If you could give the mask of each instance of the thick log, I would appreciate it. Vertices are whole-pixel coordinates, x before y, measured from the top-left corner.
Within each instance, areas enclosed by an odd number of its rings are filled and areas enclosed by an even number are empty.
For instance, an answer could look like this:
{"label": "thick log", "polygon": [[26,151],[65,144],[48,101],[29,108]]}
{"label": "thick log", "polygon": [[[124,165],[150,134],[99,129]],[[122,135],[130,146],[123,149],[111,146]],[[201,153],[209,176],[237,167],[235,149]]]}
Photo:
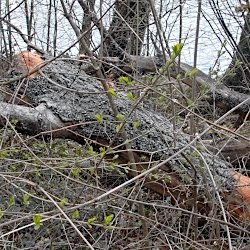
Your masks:
{"label": "thick log", "polygon": [[[245,121],[250,120],[249,109],[250,111],[250,97],[249,95],[237,92],[229,88],[218,81],[217,82],[209,76],[198,69],[195,79],[199,87],[207,87],[206,98],[210,103],[215,105],[225,112],[227,112],[231,110],[238,115],[238,119],[234,125],[236,129]],[[237,138],[232,138],[228,140],[217,142],[217,146],[214,150],[209,144],[208,147],[215,153],[219,151],[221,156],[235,165],[243,162],[245,167],[250,167],[249,152],[249,140],[244,140]],[[118,58],[107,58],[104,60],[116,66],[119,68],[128,73],[138,71],[144,73],[156,72],[163,64],[162,60],[157,57],[143,57],[129,56],[127,59],[127,63],[121,63]],[[189,65],[181,62],[179,71],[176,65],[169,68],[169,72],[172,77],[176,78],[178,74],[182,75],[182,81],[191,87],[193,83],[193,79],[185,76],[194,68]]]}
{"label": "thick log", "polygon": [[[216,105],[225,111],[232,110],[240,115],[236,125],[234,126],[239,126],[243,121],[248,119],[248,113],[250,104],[249,100],[249,96],[231,90],[225,86],[217,83],[207,75],[202,72],[203,71],[197,70],[196,81],[199,86],[206,85],[208,88],[207,95],[208,99],[211,103],[215,102]],[[115,66],[117,71],[119,68],[124,73],[129,73],[137,71],[142,73],[155,72],[164,64],[161,58],[157,57],[130,56],[128,55],[125,61],[121,61],[118,57],[108,57],[104,58],[104,65],[108,65],[110,67]],[[15,57],[15,63],[13,64],[15,72],[25,74],[29,71],[33,70],[37,65],[43,65],[42,59],[38,55],[28,52],[23,52]],[[236,139],[232,144],[232,140],[225,145],[224,145],[220,151],[221,154],[235,164],[235,162],[245,156],[247,147],[244,145],[249,143],[248,142],[236,141]],[[175,66],[169,69],[172,77],[177,77],[177,73],[184,76],[193,69],[192,67],[182,62],[178,71]],[[84,57],[80,65],[81,69],[89,73],[94,73],[95,69],[92,64],[91,61]],[[15,103],[26,104],[31,101],[21,92],[19,97],[18,94],[14,101]],[[11,92],[10,90],[2,89],[1,91],[5,92],[5,100],[13,102]],[[183,76],[182,81],[191,86],[193,83],[193,79]],[[36,72],[28,77],[31,78],[37,76],[39,72]],[[250,163],[245,160],[246,165]],[[228,158],[229,154],[231,158]]]}
{"label": "thick log", "polygon": [[[195,77],[196,82],[198,86],[202,88],[207,87],[206,95],[207,99],[211,104],[215,103],[216,106],[220,108],[226,112],[232,109],[239,115],[239,119],[235,125],[237,127],[245,120],[250,120],[248,112],[250,108],[250,99],[249,95],[237,92],[231,89],[224,85],[220,82],[213,79],[208,75],[197,69],[197,73]],[[115,67],[113,71],[120,72],[117,74],[129,74],[133,72],[146,73],[156,73],[164,64],[162,58],[158,57],[129,56],[128,56],[127,56],[125,60],[121,60],[116,57],[107,57],[103,59],[104,65],[108,65],[109,68]],[[169,68],[169,72],[172,77],[176,78],[178,74],[180,74],[182,82],[186,83],[187,85],[192,86],[194,80],[186,75],[194,68],[186,63],[181,63],[179,71],[177,68],[177,65],[173,65],[173,66]],[[86,72],[92,73],[96,71],[89,60],[82,64],[82,69]]]}
{"label": "thick log", "polygon": [[[237,210],[236,215],[241,218],[245,217],[250,219],[249,207],[250,180],[239,173],[230,170],[232,165],[209,153],[203,148],[197,150],[190,142],[189,136],[180,131],[174,134],[172,123],[163,116],[148,108],[139,106],[135,109],[133,102],[129,101],[124,92],[119,92],[114,99],[119,113],[124,116],[125,123],[124,128],[127,134],[136,162],[136,168],[130,168],[129,173],[132,178],[139,175],[144,178],[145,186],[162,195],[171,197],[173,203],[191,210],[196,203],[200,212],[207,213],[219,197],[213,194],[217,192],[229,202],[228,206],[229,210]],[[29,80],[29,84],[25,87],[26,95],[32,102],[34,108],[3,103],[0,104],[0,113],[2,118],[7,117],[18,119],[17,128],[31,134],[46,134],[73,139],[83,143],[89,141],[97,148],[101,146],[114,147],[119,155],[118,161],[131,165],[128,159],[123,140],[116,131],[119,123],[114,117],[107,96],[100,83],[94,78],[83,73],[79,74],[79,68],[70,63],[59,60],[45,67],[41,76]],[[97,122],[96,114],[103,115],[103,122]],[[246,185],[243,190],[240,186],[243,180]],[[134,127],[134,122],[139,122],[139,128]]]}

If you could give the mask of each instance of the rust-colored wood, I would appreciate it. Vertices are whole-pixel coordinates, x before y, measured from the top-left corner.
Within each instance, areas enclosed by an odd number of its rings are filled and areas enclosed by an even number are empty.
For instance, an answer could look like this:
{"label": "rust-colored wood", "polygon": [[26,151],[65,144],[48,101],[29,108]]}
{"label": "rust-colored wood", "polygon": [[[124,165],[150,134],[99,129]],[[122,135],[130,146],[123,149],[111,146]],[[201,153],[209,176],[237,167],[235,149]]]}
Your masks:
{"label": "rust-colored wood", "polygon": [[[42,66],[44,61],[41,57],[41,56],[33,52],[27,51],[25,51],[18,54],[14,57],[14,62],[13,64],[15,72],[23,74],[27,74],[36,67],[38,66]],[[39,72],[37,71],[33,73],[28,75],[28,78],[33,78],[39,75]]]}

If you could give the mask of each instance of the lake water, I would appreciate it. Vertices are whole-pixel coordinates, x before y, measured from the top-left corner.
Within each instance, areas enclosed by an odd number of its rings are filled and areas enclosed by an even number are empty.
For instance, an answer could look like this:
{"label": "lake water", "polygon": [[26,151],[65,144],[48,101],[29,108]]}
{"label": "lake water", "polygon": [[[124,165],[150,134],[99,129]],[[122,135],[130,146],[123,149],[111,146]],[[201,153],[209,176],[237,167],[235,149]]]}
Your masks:
{"label": "lake water", "polygon": [[[227,38],[216,17],[208,1],[202,0],[202,16],[200,22],[199,40],[198,49],[198,68],[206,72],[208,72],[210,68],[218,68],[220,72],[223,72],[228,66],[231,61],[232,53],[232,48],[227,41]],[[197,13],[197,0],[193,1],[185,1],[183,13],[183,33],[182,37],[186,39],[184,48],[182,52],[182,60],[188,64],[193,65],[194,50]],[[225,1],[218,1],[220,10],[223,18],[229,30],[235,39],[238,40],[241,30],[239,22],[244,21],[240,14],[235,13],[235,8],[238,4],[237,1],[223,0]],[[172,32],[170,36],[170,42],[175,43],[179,35],[179,32]],[[224,54],[218,58],[219,51],[222,51]],[[225,41],[226,45],[222,46]]]}
{"label": "lake water", "polygon": [[[228,42],[225,48],[222,48],[222,43],[227,40],[225,35],[211,8],[208,0],[202,0],[202,16],[200,24],[200,29],[198,49],[198,68],[206,72],[216,64],[216,68],[221,72],[226,69],[231,60],[231,55],[232,49]],[[197,0],[187,0],[183,5],[183,30],[182,37],[185,44],[183,49],[181,58],[183,62],[193,65],[194,44],[196,28],[197,8]],[[179,0],[164,0],[163,9],[166,13],[166,15],[161,22],[165,36],[167,37],[170,45],[178,43],[179,31],[179,11],[178,6]],[[35,7],[35,22],[36,38],[34,41],[37,45],[46,49],[47,26],[48,0],[37,1]],[[234,10],[237,5],[237,0],[221,0],[219,6],[226,24],[233,36],[237,39],[240,33],[240,29],[238,21],[242,22],[241,14],[237,14]],[[58,52],[63,50],[75,41],[75,35],[59,8],[60,2],[58,2],[58,17],[57,46]],[[12,22],[25,33],[26,31],[24,7],[12,13]],[[16,43],[16,50],[25,49],[25,45],[21,41],[19,36],[15,35]],[[81,21],[82,12],[80,8],[74,8],[77,18]],[[110,5],[110,1],[102,1],[103,13]],[[112,17],[110,12],[105,17],[104,24],[108,25],[109,19]],[[98,32],[94,32],[94,43],[98,44],[99,37]],[[70,54],[75,55],[78,53],[77,47],[71,49]],[[225,53],[218,59],[218,53],[221,49]],[[100,8],[99,4],[96,4],[96,10],[98,14]],[[12,9],[18,4],[13,0]],[[54,24],[54,18],[52,18],[52,28]],[[51,28],[52,36],[55,31]],[[159,3],[156,2],[156,7],[157,5],[159,10]],[[235,20],[234,16],[238,17]],[[170,12],[171,8],[174,10]]]}

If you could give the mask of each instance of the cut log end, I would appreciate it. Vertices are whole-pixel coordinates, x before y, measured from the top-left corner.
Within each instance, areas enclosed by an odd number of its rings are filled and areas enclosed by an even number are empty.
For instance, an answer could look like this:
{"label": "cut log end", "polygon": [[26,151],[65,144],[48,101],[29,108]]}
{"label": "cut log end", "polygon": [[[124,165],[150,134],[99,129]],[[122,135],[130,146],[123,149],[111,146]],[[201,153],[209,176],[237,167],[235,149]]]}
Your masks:
{"label": "cut log end", "polygon": [[235,171],[231,171],[231,175],[232,177],[235,181],[234,188],[233,192],[229,201],[229,207],[230,213],[242,220],[250,220],[250,178],[239,173]]}
{"label": "cut log end", "polygon": [[42,66],[44,62],[44,61],[41,57],[41,56],[33,52],[25,51],[18,54],[14,57],[14,61],[13,63],[15,72],[18,73],[22,74],[30,74],[26,77],[32,79],[33,78],[39,75],[39,72],[37,71],[33,73],[28,73],[30,72],[35,68],[38,66]]}

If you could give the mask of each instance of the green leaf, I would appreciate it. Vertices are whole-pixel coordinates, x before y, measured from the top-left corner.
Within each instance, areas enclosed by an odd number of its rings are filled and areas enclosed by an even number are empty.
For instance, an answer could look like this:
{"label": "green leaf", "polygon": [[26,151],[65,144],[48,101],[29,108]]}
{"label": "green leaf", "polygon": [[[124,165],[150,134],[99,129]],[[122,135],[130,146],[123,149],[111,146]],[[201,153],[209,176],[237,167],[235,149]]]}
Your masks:
{"label": "green leaf", "polygon": [[105,153],[106,152],[106,148],[104,147],[100,147],[99,149],[101,153]]}
{"label": "green leaf", "polygon": [[112,158],[112,160],[115,160],[119,158],[119,155],[117,154],[113,156],[115,157]]}
{"label": "green leaf", "polygon": [[180,176],[183,183],[188,184],[192,184],[192,178],[187,174],[181,174],[181,176]]}
{"label": "green leaf", "polygon": [[108,94],[109,93],[114,96],[117,97],[117,95],[114,89],[113,88],[109,88],[108,90]]}
{"label": "green leaf", "polygon": [[165,72],[164,66],[163,68],[162,66],[159,70],[160,75],[163,75]]}
{"label": "green leaf", "polygon": [[190,155],[191,159],[196,159],[200,157],[200,156],[199,152],[195,150],[196,151],[193,151]]}
{"label": "green leaf", "polygon": [[197,68],[193,68],[193,69],[185,73],[185,77],[193,78],[197,76],[198,72],[198,69]]}
{"label": "green leaf", "polygon": [[1,150],[0,153],[0,159],[2,159],[9,158],[11,155],[9,151],[7,150]]}
{"label": "green leaf", "polygon": [[108,225],[112,222],[114,218],[114,214],[109,214],[111,215],[106,216],[103,221],[104,226],[105,225]]}
{"label": "green leaf", "polygon": [[180,161],[183,165],[187,165],[188,163],[189,162],[185,159],[184,158],[180,159]]}
{"label": "green leaf", "polygon": [[112,171],[117,168],[117,164],[112,162],[108,165],[107,164],[107,169],[108,171]]}
{"label": "green leaf", "polygon": [[42,226],[42,221],[41,223],[42,217],[41,215],[36,215],[33,217],[33,221],[35,225],[34,224],[34,229],[37,230]]}
{"label": "green leaf", "polygon": [[126,167],[124,167],[123,170],[124,170],[126,174],[128,174],[131,168],[128,166]]}
{"label": "green leaf", "polygon": [[60,201],[59,206],[62,208],[69,204],[68,201],[68,199],[66,198],[64,198]]}
{"label": "green leaf", "polygon": [[106,152],[106,148],[105,147],[101,147],[99,148],[101,156],[104,156]]}
{"label": "green leaf", "polygon": [[101,123],[103,122],[103,116],[100,114],[96,114],[95,117],[98,122]]}
{"label": "green leaf", "polygon": [[172,178],[170,175],[166,175],[164,178],[165,183],[170,184],[171,184]]}
{"label": "green leaf", "polygon": [[88,224],[90,225],[94,223],[97,219],[96,217],[91,217],[93,218],[89,218],[87,221]]}
{"label": "green leaf", "polygon": [[79,211],[77,209],[73,212],[72,216],[72,220],[76,220],[79,216]]}
{"label": "green leaf", "polygon": [[[80,148],[75,148],[74,150],[75,154],[79,155],[77,156],[82,156],[83,155],[83,151],[82,148],[78,147]],[[66,167],[66,166],[65,165],[65,167]]]}
{"label": "green leaf", "polygon": [[94,152],[93,147],[94,146],[89,146],[88,148],[88,152],[91,153],[93,153]]}
{"label": "green leaf", "polygon": [[173,47],[172,45],[173,52],[175,57],[179,56],[184,44],[180,43],[175,44]]}
{"label": "green leaf", "polygon": [[28,204],[29,206],[29,199],[30,195],[25,193],[24,195],[23,193],[23,204],[27,206]]}
{"label": "green leaf", "polygon": [[121,122],[124,121],[124,115],[120,114],[119,114],[116,116],[116,120]]}
{"label": "green leaf", "polygon": [[12,194],[12,196],[10,196],[8,203],[8,207],[10,207],[14,205],[15,203],[15,198]]}
{"label": "green leaf", "polygon": [[166,101],[166,93],[164,92],[160,95],[159,100],[160,104],[167,102]]}
{"label": "green leaf", "polygon": [[81,173],[81,168],[72,168],[71,171],[72,175],[77,178],[78,178],[80,173]]}
{"label": "green leaf", "polygon": [[177,82],[178,81],[181,81],[182,79],[182,75],[180,74],[179,73],[176,77]]}
{"label": "green leaf", "polygon": [[188,107],[192,107],[194,104],[194,103],[191,99],[187,98],[187,101],[186,99],[188,106]]}
{"label": "green leaf", "polygon": [[119,82],[122,83],[123,83],[128,86],[132,86],[134,84],[128,79],[130,78],[126,77],[123,76],[119,78]]}
{"label": "green leaf", "polygon": [[134,120],[133,127],[136,129],[138,129],[140,124],[139,125],[139,121],[137,119],[135,122]]}
{"label": "green leaf", "polygon": [[97,175],[96,174],[96,167],[89,167],[88,170],[91,176]]}
{"label": "green leaf", "polygon": [[116,127],[116,132],[119,133],[120,132],[122,127],[122,122],[120,125],[119,123]]}
{"label": "green leaf", "polygon": [[128,100],[133,101],[137,100],[136,99],[135,95],[131,92],[127,92],[127,96]]}
{"label": "green leaf", "polygon": [[88,153],[91,155],[97,155],[97,152],[94,151],[93,146],[89,146],[88,149]]}
{"label": "green leaf", "polygon": [[200,85],[200,90],[202,94],[203,92],[203,94],[207,92],[209,88],[207,84],[204,83]]}
{"label": "green leaf", "polygon": [[156,174],[152,174],[151,177],[153,180],[158,180],[160,177],[159,173],[154,173]]}

